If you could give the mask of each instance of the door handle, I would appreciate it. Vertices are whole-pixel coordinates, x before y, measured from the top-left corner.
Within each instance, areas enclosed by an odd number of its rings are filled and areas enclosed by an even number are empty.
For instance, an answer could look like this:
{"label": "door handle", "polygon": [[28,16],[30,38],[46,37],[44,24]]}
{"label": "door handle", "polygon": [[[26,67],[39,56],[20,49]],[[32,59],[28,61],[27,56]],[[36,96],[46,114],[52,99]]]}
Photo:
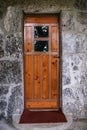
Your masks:
{"label": "door handle", "polygon": [[60,56],[56,56],[53,58],[60,58]]}

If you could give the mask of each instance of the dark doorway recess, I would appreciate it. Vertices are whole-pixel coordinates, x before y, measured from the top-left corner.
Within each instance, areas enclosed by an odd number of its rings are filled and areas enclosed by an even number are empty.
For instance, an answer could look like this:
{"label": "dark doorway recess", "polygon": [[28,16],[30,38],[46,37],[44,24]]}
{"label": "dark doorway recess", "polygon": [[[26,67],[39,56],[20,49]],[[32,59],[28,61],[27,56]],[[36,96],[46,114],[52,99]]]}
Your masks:
{"label": "dark doorway recess", "polygon": [[22,115],[20,120],[20,124],[36,123],[58,123],[67,122],[66,118],[61,109],[60,109],[57,111],[30,111],[27,109],[25,109]]}

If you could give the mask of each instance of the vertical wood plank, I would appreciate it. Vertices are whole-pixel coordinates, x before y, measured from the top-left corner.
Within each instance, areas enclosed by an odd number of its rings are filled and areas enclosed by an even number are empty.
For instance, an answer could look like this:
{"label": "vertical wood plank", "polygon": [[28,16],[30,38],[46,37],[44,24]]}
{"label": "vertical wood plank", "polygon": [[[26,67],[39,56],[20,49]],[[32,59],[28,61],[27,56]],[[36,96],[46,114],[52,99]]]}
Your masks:
{"label": "vertical wood plank", "polygon": [[24,49],[26,52],[30,52],[32,49],[32,27],[28,26],[26,27],[25,25],[24,30],[24,36],[25,34],[24,43]]}
{"label": "vertical wood plank", "polygon": [[52,37],[52,45],[51,43],[52,52],[56,52],[59,51],[59,45],[58,32],[58,26],[53,26],[51,27]]}
{"label": "vertical wood plank", "polygon": [[31,80],[32,74],[31,70],[32,70],[31,60],[31,56],[29,55],[25,55],[24,59],[25,57],[25,95],[26,99],[31,99],[32,97],[32,87],[31,84],[32,86]]}
{"label": "vertical wood plank", "polygon": [[34,98],[36,99],[40,99],[40,55],[35,55],[34,58]]}
{"label": "vertical wood plank", "polygon": [[58,85],[57,80],[57,75],[58,77],[57,73],[58,69],[57,68],[57,60],[56,56],[52,56],[51,59],[51,97],[52,99],[56,99],[57,97],[57,83]]}
{"label": "vertical wood plank", "polygon": [[43,75],[42,82],[42,98],[44,99],[48,99],[49,95],[49,86],[48,88],[49,84],[48,81],[49,83],[49,60],[48,55],[43,55],[42,58],[43,63],[42,64],[42,69],[43,67],[42,74],[43,74],[42,77]]}

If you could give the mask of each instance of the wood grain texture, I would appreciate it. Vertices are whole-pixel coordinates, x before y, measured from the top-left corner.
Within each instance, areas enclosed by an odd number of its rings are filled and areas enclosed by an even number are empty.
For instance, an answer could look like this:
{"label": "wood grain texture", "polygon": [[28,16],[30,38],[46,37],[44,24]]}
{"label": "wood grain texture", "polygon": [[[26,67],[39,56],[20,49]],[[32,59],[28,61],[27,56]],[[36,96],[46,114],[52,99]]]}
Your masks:
{"label": "wood grain texture", "polygon": [[44,99],[48,99],[49,95],[49,59],[48,55],[43,55],[42,58],[42,65],[43,69],[42,76],[43,77],[42,82],[42,98]]}
{"label": "wood grain texture", "polygon": [[43,24],[46,23],[46,24],[53,23],[58,23],[58,19],[55,17],[28,17],[25,19],[25,23],[36,23],[34,24],[38,23],[40,24],[43,23]]}
{"label": "wood grain texture", "polygon": [[51,35],[52,39],[52,45],[51,43],[52,52],[58,52],[59,51],[59,47],[58,36],[58,26],[53,26],[51,27],[52,35],[51,33],[52,37]]}
{"label": "wood grain texture", "polygon": [[26,108],[57,108],[57,102],[56,101],[52,102],[54,101],[50,102],[26,102]]}
{"label": "wood grain texture", "polygon": [[51,95],[52,99],[56,98],[57,100],[57,83],[58,85],[57,80],[57,75],[58,77],[57,73],[58,69],[57,68],[57,60],[56,56],[52,56],[51,59]]}
{"label": "wood grain texture", "polygon": [[25,55],[25,87],[26,85],[25,90],[25,96],[27,99],[31,99],[32,97],[32,83],[31,79],[32,75],[32,70],[31,57],[30,55]]}
{"label": "wood grain texture", "polygon": [[25,52],[30,52],[32,49],[32,27],[28,26],[29,27],[24,27],[24,37],[25,35],[24,42],[24,48]]}
{"label": "wood grain texture", "polygon": [[39,99],[40,97],[40,55],[35,55],[34,58],[34,97],[35,99]]}

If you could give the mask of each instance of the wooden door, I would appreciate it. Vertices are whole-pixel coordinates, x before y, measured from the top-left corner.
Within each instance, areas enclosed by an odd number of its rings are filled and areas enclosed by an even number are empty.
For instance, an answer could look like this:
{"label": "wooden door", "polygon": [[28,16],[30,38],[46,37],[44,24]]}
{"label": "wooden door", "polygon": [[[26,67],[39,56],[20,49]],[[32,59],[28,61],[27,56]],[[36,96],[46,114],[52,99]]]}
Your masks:
{"label": "wooden door", "polygon": [[43,16],[38,17],[34,16],[28,16],[25,18],[24,25],[24,69],[25,95],[25,108],[34,109],[57,109],[59,106],[59,35],[58,18],[55,16],[47,16],[41,17]]}

